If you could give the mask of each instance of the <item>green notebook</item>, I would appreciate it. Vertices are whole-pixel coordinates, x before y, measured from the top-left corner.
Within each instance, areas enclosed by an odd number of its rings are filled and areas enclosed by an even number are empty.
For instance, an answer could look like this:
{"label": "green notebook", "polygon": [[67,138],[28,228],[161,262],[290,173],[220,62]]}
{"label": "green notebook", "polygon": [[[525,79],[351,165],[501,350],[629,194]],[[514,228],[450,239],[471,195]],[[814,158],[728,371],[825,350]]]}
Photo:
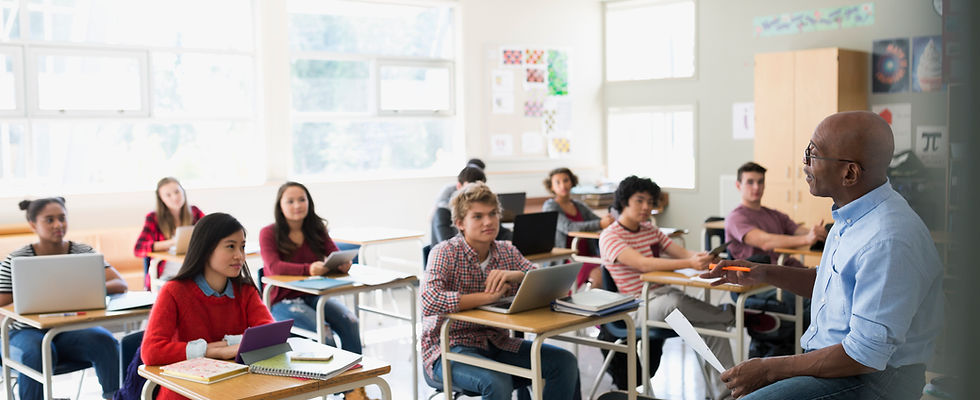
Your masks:
{"label": "green notebook", "polygon": [[270,358],[252,363],[249,367],[249,371],[253,373],[282,376],[298,377],[325,380],[337,375],[345,371],[361,361],[361,355],[337,349],[329,361],[306,361],[292,360],[289,355],[301,353],[292,351],[281,353]]}

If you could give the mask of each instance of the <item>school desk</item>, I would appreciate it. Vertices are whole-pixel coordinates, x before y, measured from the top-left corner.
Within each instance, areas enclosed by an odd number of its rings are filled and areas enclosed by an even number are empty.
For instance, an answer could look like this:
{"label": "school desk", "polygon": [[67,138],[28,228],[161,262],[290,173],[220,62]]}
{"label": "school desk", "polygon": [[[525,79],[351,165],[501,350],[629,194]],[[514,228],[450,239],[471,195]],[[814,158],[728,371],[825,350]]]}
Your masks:
{"label": "school desk", "polygon": [[[680,273],[667,271],[646,272],[641,277],[643,284],[641,298],[641,306],[639,313],[643,354],[641,360],[647,360],[649,355],[648,338],[649,327],[672,329],[665,321],[648,320],[649,306],[649,292],[653,285],[670,285],[704,289],[704,301],[710,303],[710,296],[711,290],[733,292],[738,294],[735,306],[735,325],[733,330],[719,330],[703,328],[695,326],[695,330],[702,335],[716,336],[728,339],[732,338],[736,339],[736,347],[732,350],[734,362],[737,364],[744,360],[746,344],[743,330],[745,326],[744,316],[745,304],[747,298],[752,295],[773,289],[771,285],[761,284],[748,286],[744,285],[725,284],[713,287],[709,282],[691,279],[687,276]],[[794,322],[795,326],[796,354],[800,354],[799,341],[802,331],[802,296],[796,296],[796,302],[795,315],[768,312],[766,313],[782,320]],[[642,362],[642,375],[645,382],[649,382],[650,372],[648,363]],[[652,394],[648,389],[646,395]],[[650,385],[644,385],[645,389]]]}
{"label": "school desk", "polygon": [[[319,290],[295,286],[293,282],[309,278],[308,276],[268,275],[262,277],[264,303],[271,309],[271,291],[272,287],[284,288],[319,296],[316,309],[317,327],[316,335],[320,343],[324,343],[327,332],[325,326],[324,309],[327,299],[333,296],[338,296],[350,294],[354,295],[354,311],[360,319],[360,312],[368,312],[408,322],[412,340],[411,360],[413,367],[413,387],[418,387],[418,371],[417,362],[418,358],[416,325],[417,321],[416,303],[416,288],[418,284],[418,278],[414,275],[397,272],[385,269],[355,264],[351,267],[350,274],[331,274],[326,276],[336,279],[352,279],[353,284],[333,287],[323,290]],[[407,288],[410,294],[409,309],[408,315],[399,315],[376,307],[364,306],[360,304],[359,295],[366,292],[402,287]],[[417,399],[417,391],[413,391],[413,399]]]}
{"label": "school desk", "polygon": [[780,265],[784,265],[785,259],[788,256],[796,255],[801,256],[801,262],[805,262],[807,257],[813,257],[819,260],[822,256],[822,250],[811,250],[809,246],[801,246],[803,247],[791,248],[777,248],[772,251],[778,254],[778,258],[776,264]]}
{"label": "school desk", "polygon": [[[417,242],[419,253],[415,254],[421,254],[421,250],[424,245],[422,240],[424,233],[420,231],[393,228],[373,227],[339,227],[330,230],[329,234],[333,241],[360,246],[358,253],[358,262],[362,264],[371,265],[379,265],[380,257],[372,263],[367,258],[367,249],[373,247],[401,242]],[[416,265],[417,261],[413,261],[409,264]]]}
{"label": "school desk", "polygon": [[[374,384],[381,389],[382,399],[388,400],[392,398],[390,387],[381,376],[390,372],[390,365],[384,362],[365,358],[360,363],[363,367],[349,370],[327,380],[306,379],[250,373],[210,384],[205,384],[167,376],[161,374],[161,366],[140,365],[138,374],[147,379],[142,390],[142,399],[151,400],[154,389],[159,385],[186,397],[197,400],[293,399],[298,400],[324,396]],[[326,347],[330,351],[339,351],[335,348],[326,346],[305,339],[293,338],[288,342],[296,351],[317,351],[319,347]]]}
{"label": "school desk", "polygon": [[[532,398],[541,400],[544,386],[541,368],[541,348],[544,341],[549,338],[614,351],[624,352],[627,356],[629,399],[636,400],[635,364],[636,366],[635,331],[634,324],[629,310],[601,317],[588,317],[552,311],[549,306],[513,314],[504,314],[476,309],[448,314],[441,328],[441,358],[443,373],[444,393],[452,393],[451,365],[450,361],[478,366],[484,368],[526,378],[532,381]],[[449,351],[449,327],[452,321],[462,321],[510,330],[536,334],[531,349],[531,365],[530,369]],[[606,342],[591,338],[565,334],[590,327],[620,320],[624,322],[629,336],[624,344]]]}
{"label": "school desk", "polygon": [[554,261],[560,262],[573,257],[575,252],[573,249],[567,249],[554,247],[550,252],[531,254],[524,257],[532,262],[544,265]]}
{"label": "school desk", "polygon": [[[103,325],[109,323],[119,323],[138,322],[148,318],[149,308],[116,311],[96,310],[86,310],[84,315],[58,317],[41,317],[37,314],[22,314],[15,313],[13,303],[0,308],[0,314],[4,319],[0,326],[0,340],[2,340],[2,350],[3,362],[2,373],[7,399],[13,399],[12,381],[10,369],[14,369],[22,374],[30,377],[43,385],[44,399],[52,399],[52,377],[54,369],[51,351],[51,343],[55,336],[62,332],[83,329]],[[38,371],[10,358],[10,349],[9,336],[13,321],[23,323],[37,329],[48,329],[43,338],[40,350],[42,357],[42,370]]]}

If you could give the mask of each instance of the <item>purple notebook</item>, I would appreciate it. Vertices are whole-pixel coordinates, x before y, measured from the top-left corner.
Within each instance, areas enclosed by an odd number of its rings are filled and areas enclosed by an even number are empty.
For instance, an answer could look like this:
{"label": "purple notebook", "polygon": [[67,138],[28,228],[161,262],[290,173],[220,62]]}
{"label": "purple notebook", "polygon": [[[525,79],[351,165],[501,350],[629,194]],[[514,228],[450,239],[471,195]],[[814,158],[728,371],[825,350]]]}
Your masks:
{"label": "purple notebook", "polygon": [[280,344],[285,343],[289,336],[291,328],[293,324],[293,319],[290,319],[263,325],[251,327],[246,329],[243,335],[236,358],[236,363],[242,363],[242,353],[264,348]]}

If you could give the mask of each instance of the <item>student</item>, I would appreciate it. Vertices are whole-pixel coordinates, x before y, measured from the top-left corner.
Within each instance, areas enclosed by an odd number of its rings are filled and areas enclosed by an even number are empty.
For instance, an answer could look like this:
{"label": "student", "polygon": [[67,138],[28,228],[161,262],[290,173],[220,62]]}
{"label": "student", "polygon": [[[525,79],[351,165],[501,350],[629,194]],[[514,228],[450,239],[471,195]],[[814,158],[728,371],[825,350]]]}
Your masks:
{"label": "student", "polygon": [[[173,177],[165,177],[158,181],[156,192],[156,210],[147,214],[142,231],[134,247],[135,256],[144,258],[144,290],[150,290],[150,279],[148,271],[151,264],[150,252],[166,251],[176,243],[174,237],[177,227],[193,225],[205,215],[197,206],[190,206],[186,200],[186,192],[180,183]],[[166,265],[166,260],[160,260],[156,266],[158,275],[163,278]],[[180,265],[176,264],[173,269],[179,269]]]}
{"label": "student", "polygon": [[[746,399],[919,399],[922,395],[926,365],[933,358],[937,338],[943,332],[944,282],[943,266],[927,227],[903,197],[892,188],[887,173],[894,149],[894,138],[889,124],[877,114],[865,111],[835,113],[818,124],[803,155],[804,171],[811,195],[833,199],[835,222],[818,268],[797,268],[740,261],[725,261],[702,277],[722,279],[715,283],[757,284],[765,283],[812,298],[814,306],[810,327],[800,339],[804,354],[748,360],[726,371],[722,376],[734,395]],[[746,272],[722,271],[727,264],[751,268]],[[956,348],[948,350],[959,352],[972,350]]]}
{"label": "student", "polygon": [[[64,198],[40,198],[33,201],[24,200],[19,205],[21,210],[26,210],[26,217],[32,229],[38,236],[38,242],[27,245],[9,254],[0,265],[0,306],[11,305],[13,288],[11,265],[13,258],[69,254],[96,253],[92,247],[86,244],[65,240],[68,225]],[[110,399],[119,388],[120,366],[118,344],[110,332],[100,326],[60,333],[52,340],[52,360],[56,366],[60,361],[73,360],[92,363],[103,390],[103,398]],[[41,344],[46,331],[33,328],[15,321],[10,334],[11,358],[39,371],[42,369]],[[20,374],[18,391],[20,400],[39,399],[43,398],[43,385],[24,374]],[[127,285],[116,269],[106,263],[105,270],[106,292],[110,294],[127,292]],[[71,288],[51,288],[57,290],[71,290]]]}
{"label": "student", "polygon": [[[442,382],[442,366],[440,354],[440,330],[447,314],[473,308],[494,302],[506,295],[513,295],[524,276],[524,272],[534,268],[534,264],[524,258],[514,246],[506,241],[494,241],[499,228],[500,208],[496,195],[482,181],[465,185],[451,201],[453,219],[461,234],[437,245],[432,249],[421,290],[420,300],[423,319],[422,351],[425,373],[436,382]],[[450,351],[501,362],[526,368],[530,367],[531,341],[509,337],[507,330],[480,325],[455,323],[450,326],[449,341]],[[545,380],[544,399],[579,399],[581,394],[577,361],[574,355],[559,347],[546,344],[541,349],[542,375]],[[513,379],[511,375],[470,365],[454,364],[452,370],[453,386],[481,394],[484,399],[510,399],[513,391]]]}
{"label": "student", "polygon": [[[434,245],[457,235],[459,232],[451,218],[451,213],[449,203],[449,197],[444,203],[437,199],[437,207],[432,218],[431,244]],[[461,170],[457,176],[457,182],[454,186],[455,190],[450,193],[450,197],[460,190],[465,184],[476,182],[486,182],[487,178],[482,168],[475,165],[471,164]],[[512,232],[505,228],[499,227],[497,240],[512,240]]]}
{"label": "student", "polygon": [[[457,182],[446,184],[437,196],[435,203],[435,208],[443,207],[443,208],[447,207],[452,196],[461,186]],[[482,173],[486,168],[485,164],[481,159],[473,158],[469,160],[464,168],[478,168]],[[464,182],[465,184],[472,181]],[[483,181],[487,180],[484,177]]]}
{"label": "student", "polygon": [[[272,323],[273,319],[262,301],[245,261],[244,248],[246,238],[244,228],[234,217],[223,213],[214,213],[201,219],[191,239],[185,259],[178,274],[163,286],[152,309],[141,346],[141,358],[146,365],[166,365],[193,358],[200,357],[229,360],[235,358],[245,328]],[[184,397],[165,388],[161,388],[157,400],[179,399]]]}
{"label": "student", "polygon": [[[615,220],[610,214],[600,218],[585,204],[577,200],[572,199],[570,195],[572,188],[578,185],[578,178],[570,169],[563,167],[551,170],[544,182],[545,189],[554,194],[554,198],[546,200],[541,208],[543,212],[558,211],[558,217],[555,241],[555,247],[564,248],[571,248],[572,238],[568,237],[568,232],[583,231],[598,231],[609,226]],[[587,281],[592,282],[596,288],[601,279],[601,272],[596,264],[584,264],[576,280],[576,287],[580,286]],[[578,244],[578,255],[595,255],[599,252],[592,245],[592,241],[580,240]]]}
{"label": "student", "polygon": [[[725,241],[732,241],[727,249],[734,259],[747,259],[754,256],[764,255],[769,257],[770,262],[775,263],[778,257],[774,251],[775,248],[809,246],[826,239],[827,233],[822,220],[811,228],[796,224],[790,217],[779,211],[760,205],[765,188],[765,168],[753,162],[747,162],[738,169],[736,187],[741,194],[741,204],[734,209],[725,220]],[[804,266],[800,261],[792,257],[786,257],[786,266]]]}
{"label": "student", "polygon": [[[624,179],[616,190],[613,206],[620,214],[616,222],[607,227],[600,235],[600,247],[601,257],[621,293],[640,296],[642,285],[641,274],[653,271],[671,271],[685,268],[706,269],[713,258],[706,252],[692,252],[674,243],[649,221],[655,200],[661,195],[660,187],[649,179],[631,176]],[[652,320],[662,320],[675,309],[679,309],[695,326],[711,329],[724,330],[733,325],[735,318],[733,309],[715,306],[684,294],[682,290],[666,285],[652,288],[648,318]],[[731,346],[727,338],[708,336],[704,340],[725,367],[733,365]],[[761,332],[769,332],[778,328],[778,320],[770,316],[746,319],[746,326]],[[728,390],[718,377],[718,372],[710,370],[719,399],[727,396]]]}
{"label": "student", "polygon": [[[327,256],[338,249],[330,237],[323,219],[316,214],[313,201],[307,188],[300,183],[288,182],[279,187],[275,208],[275,223],[263,228],[260,233],[261,254],[266,275],[320,276],[327,272],[323,262]],[[316,332],[316,306],[319,296],[273,287],[271,313],[277,320],[294,319],[294,326]],[[360,354],[362,350],[357,316],[338,300],[332,298],[327,300],[324,315],[327,326],[339,335],[342,349]],[[326,344],[337,347],[332,335],[327,334]],[[351,263],[340,266],[340,272],[347,272],[351,267]]]}

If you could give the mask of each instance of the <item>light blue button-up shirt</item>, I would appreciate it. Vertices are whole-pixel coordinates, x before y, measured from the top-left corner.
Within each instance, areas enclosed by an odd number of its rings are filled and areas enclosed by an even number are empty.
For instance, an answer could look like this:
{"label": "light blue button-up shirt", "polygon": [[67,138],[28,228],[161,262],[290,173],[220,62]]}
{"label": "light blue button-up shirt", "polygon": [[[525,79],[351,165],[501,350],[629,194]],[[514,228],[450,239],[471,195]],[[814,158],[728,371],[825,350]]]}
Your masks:
{"label": "light blue button-up shirt", "polygon": [[942,327],[943,317],[942,266],[929,231],[905,200],[887,182],[858,199],[832,212],[835,223],[828,236],[814,285],[811,306],[811,325],[801,339],[802,347],[807,350],[815,350],[842,343],[845,351],[852,359],[866,366],[880,370],[927,362],[933,356],[934,342]]}
{"label": "light blue button-up shirt", "polygon": [[219,297],[225,296],[234,299],[234,294],[233,285],[231,279],[229,278],[226,284],[224,291],[219,293],[210,287],[207,282],[203,275],[204,274],[200,274],[193,279],[199,288],[206,296]]}

